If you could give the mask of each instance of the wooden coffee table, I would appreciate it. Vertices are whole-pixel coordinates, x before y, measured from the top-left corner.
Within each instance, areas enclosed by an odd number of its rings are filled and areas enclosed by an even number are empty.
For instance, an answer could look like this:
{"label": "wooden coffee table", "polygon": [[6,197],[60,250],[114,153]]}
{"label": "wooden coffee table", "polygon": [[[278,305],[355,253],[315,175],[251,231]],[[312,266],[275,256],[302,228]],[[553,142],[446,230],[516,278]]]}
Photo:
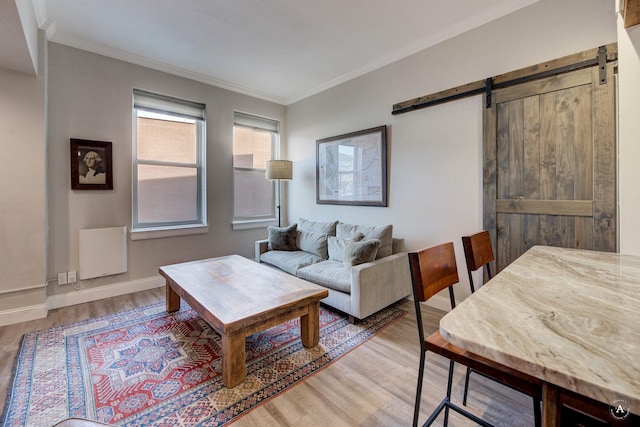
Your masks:
{"label": "wooden coffee table", "polygon": [[167,312],[179,311],[181,297],[222,337],[222,380],[226,387],[230,388],[242,383],[246,374],[245,337],[300,316],[302,344],[306,347],[315,347],[319,341],[319,301],[328,296],[328,291],[321,287],[278,270],[270,268],[238,255],[221,257],[159,267],[159,272],[166,280],[166,290]]}

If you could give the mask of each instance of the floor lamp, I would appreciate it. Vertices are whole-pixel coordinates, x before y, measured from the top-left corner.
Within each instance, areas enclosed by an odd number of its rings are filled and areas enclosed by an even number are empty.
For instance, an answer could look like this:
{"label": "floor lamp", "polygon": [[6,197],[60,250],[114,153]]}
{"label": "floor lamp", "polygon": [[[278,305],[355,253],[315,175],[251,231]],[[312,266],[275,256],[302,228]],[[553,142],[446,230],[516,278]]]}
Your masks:
{"label": "floor lamp", "polygon": [[278,211],[278,227],[281,227],[281,206],[280,202],[281,194],[281,180],[292,180],[292,162],[285,160],[271,160],[266,162],[266,179],[271,180],[277,180],[278,188],[278,203],[277,207]]}

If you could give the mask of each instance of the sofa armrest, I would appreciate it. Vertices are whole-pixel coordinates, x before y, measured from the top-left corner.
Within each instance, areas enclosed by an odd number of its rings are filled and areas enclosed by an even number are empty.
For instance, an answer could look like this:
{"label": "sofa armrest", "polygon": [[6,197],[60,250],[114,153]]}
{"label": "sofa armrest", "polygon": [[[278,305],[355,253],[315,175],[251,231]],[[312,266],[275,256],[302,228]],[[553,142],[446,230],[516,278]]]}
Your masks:
{"label": "sofa armrest", "polygon": [[259,263],[260,263],[260,261],[261,255],[269,250],[268,243],[269,243],[268,239],[262,239],[264,240],[259,240],[255,242],[255,261]]}
{"label": "sofa armrest", "polygon": [[370,262],[354,266],[351,270],[351,296],[352,314],[361,319],[368,316],[385,307],[399,300],[408,296],[412,293],[412,288],[408,255],[405,251]]}

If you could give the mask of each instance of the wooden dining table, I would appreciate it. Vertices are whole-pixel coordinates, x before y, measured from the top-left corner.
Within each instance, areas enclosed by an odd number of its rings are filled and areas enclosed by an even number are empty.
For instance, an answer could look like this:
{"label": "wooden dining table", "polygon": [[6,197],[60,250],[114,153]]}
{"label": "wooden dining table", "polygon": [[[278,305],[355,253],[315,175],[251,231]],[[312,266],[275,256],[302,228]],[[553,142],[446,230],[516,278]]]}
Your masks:
{"label": "wooden dining table", "polygon": [[595,402],[606,408],[611,425],[631,419],[635,421],[640,413],[640,257],[612,253],[542,246],[535,245],[440,320],[440,333],[450,343],[543,380],[543,426],[561,425],[560,416],[566,402]]}

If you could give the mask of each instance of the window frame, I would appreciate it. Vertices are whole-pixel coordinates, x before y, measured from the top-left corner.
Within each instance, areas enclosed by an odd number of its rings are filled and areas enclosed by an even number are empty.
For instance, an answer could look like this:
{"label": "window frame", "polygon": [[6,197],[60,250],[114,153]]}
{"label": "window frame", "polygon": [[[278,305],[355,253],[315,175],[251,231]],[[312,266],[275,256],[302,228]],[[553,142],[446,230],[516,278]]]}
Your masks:
{"label": "window frame", "polygon": [[[134,89],[133,96],[132,121],[133,125],[132,146],[132,217],[131,236],[132,240],[206,233],[208,233],[206,187],[206,108],[205,104],[185,100],[155,93]],[[139,165],[156,165],[196,169],[196,219],[185,221],[162,221],[141,223],[138,219],[138,171]],[[176,117],[196,121],[196,163],[186,162],[139,159],[137,155],[138,141],[138,123],[139,111]]]}
{"label": "window frame", "polygon": [[[270,202],[270,214],[266,215],[245,217],[237,217],[235,211],[235,201],[237,196],[235,190],[235,172],[238,171],[250,172],[254,171],[266,174],[266,168],[257,168],[237,167],[232,165],[233,177],[233,184],[234,210],[232,220],[232,226],[234,230],[261,228],[271,225],[277,225],[278,221],[276,207],[280,189],[276,184],[276,180],[271,182],[273,196]],[[247,113],[234,111],[233,130],[236,126],[256,130],[268,132],[272,133],[271,144],[271,156],[269,160],[279,158],[280,146],[280,121]],[[232,148],[232,156],[235,155]],[[235,143],[234,139],[231,144]]]}

